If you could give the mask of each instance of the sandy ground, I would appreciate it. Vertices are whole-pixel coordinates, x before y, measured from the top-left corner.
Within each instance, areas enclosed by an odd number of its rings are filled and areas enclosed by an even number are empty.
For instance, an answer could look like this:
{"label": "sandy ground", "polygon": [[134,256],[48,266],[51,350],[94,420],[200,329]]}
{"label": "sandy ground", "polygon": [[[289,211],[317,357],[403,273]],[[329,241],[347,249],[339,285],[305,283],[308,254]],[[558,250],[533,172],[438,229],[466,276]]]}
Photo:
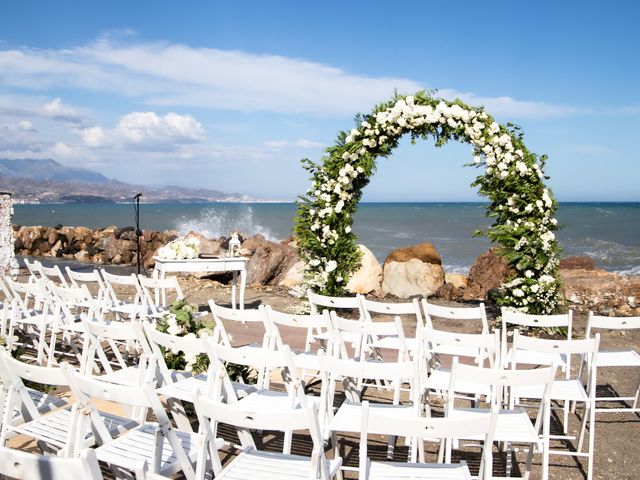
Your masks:
{"label": "sandy ground", "polygon": [[[638,471],[640,464],[640,414],[598,413],[596,419],[596,450],[594,479],[633,479],[640,478]],[[230,306],[230,287],[205,279],[181,278],[180,282],[190,303],[197,304],[204,311],[209,298],[224,306]],[[302,305],[300,300],[292,297],[286,289],[266,287],[262,288],[248,288],[245,297],[246,308],[256,308],[260,305],[270,305],[273,309],[285,312],[299,312]],[[615,392],[632,395],[640,380],[640,368],[626,369],[601,369],[598,373],[599,392]],[[551,460],[550,479],[577,479],[586,478],[586,460],[563,456],[553,456]],[[640,332],[627,332],[624,336],[617,332],[602,331],[602,349],[634,348],[640,351]],[[248,324],[240,325],[227,325],[236,345],[259,342],[264,332]],[[341,444],[341,453],[347,465],[357,465],[357,438],[343,437]],[[304,336],[293,329],[282,331],[285,341],[295,349],[303,348]],[[435,326],[458,331],[479,331],[479,327],[467,325],[461,322],[442,324],[436,321]],[[574,337],[583,337],[586,316],[574,315]],[[368,389],[364,397],[388,402],[389,394],[376,389]],[[495,474],[504,474],[505,456],[497,453],[493,461]],[[10,440],[10,446],[33,449],[33,444],[19,436]],[[385,441],[379,440],[371,451],[371,455],[383,458],[386,451]],[[281,444],[281,436],[270,436],[264,441],[267,448],[276,450]],[[406,317],[403,321],[406,334],[410,335],[415,332],[415,322]],[[524,458],[521,453],[516,456],[517,461],[514,465],[513,474],[517,476],[524,463]],[[569,431],[578,431],[580,417],[571,414]],[[540,478],[540,455],[535,455],[533,478]],[[396,451],[396,458],[406,460],[407,449],[400,444]],[[308,449],[310,442],[302,437],[296,437],[300,446],[301,453]],[[434,460],[436,447],[427,445],[428,460]],[[473,455],[464,455],[473,470],[478,458]],[[231,430],[221,429],[223,435],[233,438],[234,434]],[[493,315],[490,310],[490,325],[493,325]],[[559,425],[556,420],[553,427],[557,430]],[[556,448],[562,445],[554,441]],[[317,385],[310,388],[317,391]],[[110,411],[112,406],[105,405]]]}

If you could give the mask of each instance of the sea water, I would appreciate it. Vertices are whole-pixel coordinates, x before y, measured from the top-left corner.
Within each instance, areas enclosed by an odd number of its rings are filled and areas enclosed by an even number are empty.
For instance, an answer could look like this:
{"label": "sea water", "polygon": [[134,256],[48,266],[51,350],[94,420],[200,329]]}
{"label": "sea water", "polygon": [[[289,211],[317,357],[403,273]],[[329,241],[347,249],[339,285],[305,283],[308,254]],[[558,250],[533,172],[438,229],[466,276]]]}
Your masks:
{"label": "sea water", "polygon": [[[491,226],[491,220],[485,217],[486,205],[481,203],[361,203],[354,217],[354,230],[360,242],[366,245],[381,263],[392,249],[426,241],[432,242],[441,254],[445,272],[467,272],[474,259],[490,247],[490,242],[485,238],[472,238],[473,231]],[[600,268],[624,274],[640,274],[640,202],[628,203],[562,203],[556,215],[562,227],[557,234],[565,256],[586,255],[592,257]],[[185,234],[193,230],[211,238],[228,235],[232,230],[250,234],[261,234],[271,240],[280,240],[292,235],[296,206],[291,203],[216,203],[212,204],[141,204],[141,225],[143,229],[164,230],[173,229]],[[93,229],[113,225],[120,227],[134,225],[133,205],[117,204],[38,204],[40,205],[15,205],[14,223],[20,225],[83,225]]]}

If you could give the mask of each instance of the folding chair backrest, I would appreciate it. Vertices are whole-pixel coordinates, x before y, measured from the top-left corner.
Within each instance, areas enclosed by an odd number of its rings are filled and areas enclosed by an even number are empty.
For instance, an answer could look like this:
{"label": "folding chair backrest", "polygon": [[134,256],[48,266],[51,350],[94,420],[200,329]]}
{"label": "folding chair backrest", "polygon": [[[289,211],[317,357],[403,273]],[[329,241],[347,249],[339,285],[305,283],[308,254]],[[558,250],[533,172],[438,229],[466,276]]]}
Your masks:
{"label": "folding chair backrest", "polygon": [[83,284],[78,287],[73,286],[63,287],[51,283],[48,287],[52,295],[54,301],[58,301],[60,305],[69,316],[71,314],[71,310],[79,307],[86,308],[94,315],[98,314],[99,307],[86,286]]}
{"label": "folding chair backrest", "polygon": [[[595,367],[597,354],[600,342],[600,334],[596,334],[594,338],[561,340],[551,339],[544,339],[522,335],[516,328],[513,339],[512,368],[517,368],[518,358],[519,353],[523,351],[532,351],[547,354],[559,355],[564,355],[566,359],[565,378],[570,378],[571,374],[571,355],[580,355],[589,368]],[[547,358],[554,358],[551,355]],[[588,374],[593,375],[591,371]],[[595,388],[595,381],[593,385]]]}
{"label": "folding chair backrest", "polygon": [[24,263],[26,267],[30,274],[30,277],[29,282],[42,279],[42,277],[41,273],[34,262],[30,262],[27,258],[24,258]]}
{"label": "folding chair backrest", "polygon": [[367,299],[363,296],[360,296],[362,310],[364,313],[366,320],[372,320],[371,313],[396,316],[401,315],[408,315],[415,316],[417,323],[417,329],[420,329],[423,325],[423,320],[418,299],[414,299],[410,302],[393,303],[372,301]]}
{"label": "folding chair backrest", "polygon": [[81,452],[79,456],[69,458],[54,456],[46,456],[8,448],[0,446],[0,474],[7,477],[22,480],[62,480],[73,479],[102,480],[102,474],[94,451],[88,449]]}
{"label": "folding chair backrest", "polygon": [[594,329],[624,330],[631,329],[640,329],[640,316],[630,317],[613,317],[597,315],[590,311],[588,316],[585,336],[590,339],[591,335],[591,330]]}
{"label": "folding chair backrest", "polygon": [[503,331],[506,332],[509,325],[519,326],[548,328],[555,327],[563,327],[568,329],[568,334],[567,338],[571,338],[572,322],[572,310],[565,314],[543,315],[536,315],[513,311],[503,307],[501,310],[501,316],[503,324]]}
{"label": "folding chair backrest", "polygon": [[118,298],[113,285],[127,286],[134,287],[136,291],[136,295],[139,296],[140,288],[138,280],[135,274],[125,275],[118,275],[112,274],[101,268],[100,272],[104,282],[107,293],[111,300],[118,303]]}
{"label": "folding chair backrest", "polygon": [[483,365],[486,358],[491,366],[500,365],[499,357],[500,353],[500,330],[497,330],[493,333],[481,333],[471,334],[454,332],[432,329],[424,329],[420,334],[420,338],[423,343],[425,352],[432,355],[436,355],[440,354],[462,356],[476,359],[476,364]]}
{"label": "folding chair backrest", "polygon": [[306,330],[305,351],[309,350],[313,335],[313,331],[320,332],[327,332],[330,328],[328,314],[292,314],[276,311],[267,305],[264,311],[264,320],[268,323],[265,327],[275,339],[278,346],[284,344],[281,333],[280,327],[300,329]]}
{"label": "folding chair backrest", "polygon": [[431,317],[439,317],[447,320],[470,321],[480,321],[483,334],[489,332],[485,307],[484,303],[480,303],[477,307],[453,307],[436,305],[428,302],[424,297],[421,302],[425,317],[425,323],[427,328],[433,328],[433,321]]}
{"label": "folding chair backrest", "polygon": [[390,381],[401,381],[405,379],[415,379],[417,373],[415,360],[395,362],[365,361],[361,361],[349,359],[343,359],[325,355],[320,355],[319,362],[321,371],[332,377],[337,378],[347,377],[356,378],[371,378]]}
{"label": "folding chair backrest", "polygon": [[409,351],[406,340],[402,323],[399,316],[396,316],[393,321],[379,322],[355,320],[346,319],[339,316],[335,311],[331,311],[330,316],[332,331],[333,334],[343,357],[347,358],[346,344],[343,338],[344,333],[348,333],[358,335],[359,339],[354,346],[355,350],[354,355],[356,357],[364,358],[369,342],[374,341],[379,337],[391,336],[395,336],[399,339],[401,355]]}
{"label": "folding chair backrest", "polygon": [[162,350],[175,352],[180,351],[186,354],[188,353],[201,354],[206,353],[206,348],[203,339],[195,336],[183,336],[181,337],[158,331],[152,324],[145,323],[141,326],[136,323],[133,329],[143,329],[142,336],[146,336],[146,339],[154,357],[155,361],[166,384],[174,383],[171,372],[166,364]]}
{"label": "folding chair backrest", "polygon": [[51,386],[67,386],[68,382],[62,370],[58,367],[49,367],[26,363],[14,358],[4,349],[0,349],[0,361],[5,374],[0,375],[3,379],[4,384],[6,377],[17,377],[23,380]]}
{"label": "folding chair backrest", "polygon": [[34,263],[36,267],[39,271],[41,275],[41,278],[50,280],[63,286],[68,286],[68,283],[62,272],[56,264],[52,267],[45,267],[40,261],[36,260]]}
{"label": "folding chair backrest", "polygon": [[72,286],[78,287],[82,284],[96,284],[99,290],[104,290],[104,282],[100,275],[99,271],[94,269],[93,271],[89,272],[80,272],[72,270],[67,266],[65,270]]}
{"label": "folding chair backrest", "polygon": [[281,350],[271,350],[255,348],[241,348],[231,347],[216,342],[213,337],[203,336],[204,343],[208,354],[212,360],[215,359],[224,363],[229,362],[238,365],[253,367],[257,369],[275,369],[284,368],[295,369],[295,364],[290,349],[285,345]]}
{"label": "folding chair backrest", "polygon": [[309,289],[307,292],[308,299],[311,307],[312,313],[319,314],[325,309],[334,310],[357,310],[361,319],[363,316],[360,295],[357,295],[353,297],[345,297],[327,296],[314,293]]}
{"label": "folding chair backrest", "polygon": [[[211,425],[222,423],[236,427],[244,448],[256,448],[255,444],[248,431],[263,430],[289,432],[296,430],[304,430],[309,432],[313,445],[313,449],[309,461],[311,465],[308,471],[317,473],[308,477],[320,480],[329,480],[328,465],[324,452],[323,440],[318,417],[318,408],[315,402],[311,402],[309,406],[289,409],[277,409],[249,410],[237,404],[224,404],[198,394],[194,397],[194,405],[200,423],[201,429],[207,436],[206,440],[217,447],[217,443]],[[269,478],[269,466],[262,471],[264,478]],[[297,463],[296,468],[304,468],[304,463]],[[298,461],[302,460],[300,456],[296,456]],[[198,471],[202,466],[198,465]],[[276,472],[272,473],[277,477]]]}
{"label": "folding chair backrest", "polygon": [[11,291],[18,304],[25,314],[29,311],[31,302],[33,301],[33,308],[40,308],[43,303],[49,304],[51,299],[49,293],[43,280],[39,280],[29,283],[23,283],[14,281],[8,278],[5,278],[6,283]]}
{"label": "folding chair backrest", "polygon": [[522,370],[510,370],[483,368],[459,363],[457,358],[454,358],[451,369],[451,374],[448,398],[448,408],[453,408],[453,403],[458,385],[478,384],[492,387],[493,394],[491,398],[491,403],[500,406],[503,402],[503,392],[505,388],[529,386],[544,386],[545,390],[544,398],[548,399],[551,386],[555,377],[556,365],[536,369]]}
{"label": "folding chair backrest", "polygon": [[176,296],[176,300],[180,300],[185,298],[181,288],[176,277],[172,276],[164,278],[149,277],[139,274],[138,279],[142,293],[151,308],[155,309],[160,308],[167,308],[167,291],[174,291]]}
{"label": "folding chair backrest", "polygon": [[269,324],[265,322],[265,315],[264,308],[261,304],[257,309],[235,309],[219,306],[213,300],[209,300],[208,304],[212,313],[215,324],[214,336],[218,338],[228,346],[232,346],[232,340],[226,331],[223,321],[236,322],[243,324],[249,323],[254,324],[260,324],[265,330],[262,343],[263,346],[270,346],[271,342],[271,333],[267,328]]}

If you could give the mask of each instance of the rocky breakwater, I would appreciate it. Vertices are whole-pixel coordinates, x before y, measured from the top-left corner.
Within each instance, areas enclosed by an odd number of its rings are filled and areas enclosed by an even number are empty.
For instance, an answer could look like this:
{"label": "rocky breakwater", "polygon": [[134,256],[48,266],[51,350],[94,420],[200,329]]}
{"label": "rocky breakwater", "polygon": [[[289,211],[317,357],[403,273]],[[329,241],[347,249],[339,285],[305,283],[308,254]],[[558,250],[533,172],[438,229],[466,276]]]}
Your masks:
{"label": "rocky breakwater", "polygon": [[[91,229],[82,226],[72,227],[58,225],[54,227],[30,226],[14,226],[14,246],[16,254],[26,256],[45,256],[65,258],[104,264],[136,264],[137,240],[134,227],[119,228],[112,226],[102,229]],[[141,252],[143,256],[143,263],[147,266],[153,266],[153,256],[156,250],[178,236],[177,232],[171,231],[162,232],[145,230],[141,238]]]}

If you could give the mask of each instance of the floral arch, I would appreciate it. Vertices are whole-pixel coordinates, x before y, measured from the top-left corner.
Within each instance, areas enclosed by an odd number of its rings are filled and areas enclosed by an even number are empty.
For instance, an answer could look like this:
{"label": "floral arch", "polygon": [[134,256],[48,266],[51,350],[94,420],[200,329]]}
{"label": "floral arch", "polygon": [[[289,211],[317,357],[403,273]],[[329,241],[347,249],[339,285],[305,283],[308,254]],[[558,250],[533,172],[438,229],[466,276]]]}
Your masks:
{"label": "floral arch", "polygon": [[449,102],[422,91],[410,96],[399,96],[379,105],[368,115],[356,117],[356,127],[349,132],[340,132],[336,144],[327,149],[321,165],[303,159],[304,168],[311,173],[313,184],[306,194],[299,198],[295,229],[299,254],[306,264],[306,281],[313,290],[330,295],[342,294],[349,276],[359,268],[361,255],[352,228],[353,218],[364,189],[375,169],[377,158],[389,156],[404,134],[410,134],[412,140],[434,138],[436,146],[441,146],[451,139],[471,144],[473,151],[473,161],[469,165],[484,169],[471,185],[479,187],[479,193],[489,199],[486,216],[496,219],[489,229],[481,233],[499,245],[499,251],[516,272],[501,288],[497,303],[535,314],[555,312],[560,304],[560,283],[558,279],[559,247],[553,232],[558,228],[554,215],[558,204],[545,184],[544,165],[547,156],[538,156],[526,149],[521,131],[511,124],[499,125],[480,107],[471,107],[458,100]]}

